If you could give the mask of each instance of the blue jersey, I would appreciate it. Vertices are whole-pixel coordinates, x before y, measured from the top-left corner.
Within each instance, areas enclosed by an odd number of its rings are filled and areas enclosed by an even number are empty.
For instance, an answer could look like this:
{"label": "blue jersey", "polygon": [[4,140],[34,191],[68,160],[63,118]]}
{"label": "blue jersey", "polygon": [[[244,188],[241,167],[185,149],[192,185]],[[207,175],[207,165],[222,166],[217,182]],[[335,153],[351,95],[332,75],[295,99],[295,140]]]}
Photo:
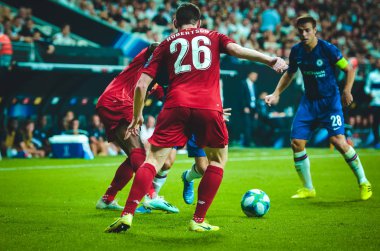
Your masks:
{"label": "blue jersey", "polygon": [[289,59],[289,64],[288,73],[295,73],[299,67],[302,73],[305,87],[305,94],[308,99],[318,99],[326,97],[330,97],[339,94],[339,90],[335,74],[335,65],[343,56],[337,47],[328,42],[318,38],[318,42],[315,48],[310,52],[306,51],[301,42],[292,47]]}

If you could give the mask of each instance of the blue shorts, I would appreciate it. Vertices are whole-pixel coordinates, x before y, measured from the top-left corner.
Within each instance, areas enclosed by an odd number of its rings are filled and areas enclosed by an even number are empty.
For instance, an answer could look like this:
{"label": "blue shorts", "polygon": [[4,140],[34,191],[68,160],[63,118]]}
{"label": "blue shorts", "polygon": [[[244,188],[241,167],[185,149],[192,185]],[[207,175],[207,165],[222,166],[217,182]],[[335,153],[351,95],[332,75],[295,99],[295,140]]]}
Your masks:
{"label": "blue shorts", "polygon": [[327,129],[329,137],[341,134],[344,135],[344,120],[340,97],[340,95],[334,95],[336,96],[328,97],[316,100],[310,100],[304,96],[302,98],[293,122],[291,130],[291,139],[300,139],[309,140],[311,136],[313,131],[318,127],[322,127]]}
{"label": "blue shorts", "polygon": [[188,157],[206,157],[206,154],[203,149],[198,147],[196,143],[195,137],[194,133],[188,141],[187,140],[187,145]]}

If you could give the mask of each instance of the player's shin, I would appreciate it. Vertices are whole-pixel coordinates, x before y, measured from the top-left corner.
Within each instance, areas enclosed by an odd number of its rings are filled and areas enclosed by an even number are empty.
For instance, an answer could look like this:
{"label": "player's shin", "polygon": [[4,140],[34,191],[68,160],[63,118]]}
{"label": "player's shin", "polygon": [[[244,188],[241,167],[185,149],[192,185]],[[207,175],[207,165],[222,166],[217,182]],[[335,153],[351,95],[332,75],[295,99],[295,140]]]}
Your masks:
{"label": "player's shin", "polygon": [[193,219],[195,222],[199,223],[203,222],[207,212],[217,192],[222,181],[223,175],[223,169],[215,166],[209,165],[206,170],[200,183],[198,189],[198,200],[195,213]]}
{"label": "player's shin", "polygon": [[168,170],[160,170],[155,177],[153,181],[154,190],[156,195],[158,195],[162,187],[165,183],[167,179],[167,176],[170,170],[170,169]]}
{"label": "player's shin", "polygon": [[147,194],[151,185],[156,174],[156,170],[154,166],[148,163],[144,163],[137,171],[130,191],[125,207],[123,211],[122,215],[129,214],[135,215],[134,214],[134,213],[139,203],[145,194]]}
{"label": "player's shin", "polygon": [[294,153],[294,162],[295,168],[302,182],[304,187],[309,189],[313,189],[313,187],[310,170],[310,161],[306,152],[306,149],[302,150],[304,151]]}
{"label": "player's shin", "polygon": [[118,191],[122,190],[126,184],[130,181],[133,176],[133,170],[130,164],[130,162],[128,158],[119,166],[117,170],[113,179],[104,196],[103,197],[103,201],[107,203],[111,203],[118,192]]}
{"label": "player's shin", "polygon": [[186,172],[185,179],[189,182],[193,181],[194,179],[198,179],[202,177],[202,174],[199,173],[196,168],[196,164],[194,163],[190,169]]}
{"label": "player's shin", "polygon": [[368,182],[367,178],[366,178],[364,170],[361,162],[355,150],[350,146],[348,151],[345,153],[343,155],[347,163],[353,172],[356,177],[359,184],[362,184]]}

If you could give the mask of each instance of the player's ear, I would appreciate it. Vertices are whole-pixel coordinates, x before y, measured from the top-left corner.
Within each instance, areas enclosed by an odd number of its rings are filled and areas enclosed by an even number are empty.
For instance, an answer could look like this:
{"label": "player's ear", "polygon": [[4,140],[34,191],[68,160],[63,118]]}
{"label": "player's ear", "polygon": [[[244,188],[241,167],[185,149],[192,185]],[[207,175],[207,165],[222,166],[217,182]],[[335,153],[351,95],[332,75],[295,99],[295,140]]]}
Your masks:
{"label": "player's ear", "polygon": [[197,23],[197,28],[200,28],[201,26],[201,21],[200,19]]}
{"label": "player's ear", "polygon": [[175,28],[179,28],[177,26],[177,20],[175,19],[174,18],[173,23]]}

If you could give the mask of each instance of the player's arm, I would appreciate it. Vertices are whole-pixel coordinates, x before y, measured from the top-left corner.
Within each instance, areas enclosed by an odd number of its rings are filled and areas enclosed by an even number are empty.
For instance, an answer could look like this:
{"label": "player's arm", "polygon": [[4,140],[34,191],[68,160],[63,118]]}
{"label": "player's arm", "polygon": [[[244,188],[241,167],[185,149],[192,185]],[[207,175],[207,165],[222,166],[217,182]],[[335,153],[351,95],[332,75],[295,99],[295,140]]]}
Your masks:
{"label": "player's arm", "polygon": [[277,103],[279,98],[281,94],[291,83],[295,75],[295,73],[292,73],[288,71],[284,73],[280,79],[274,92],[271,94],[265,97],[265,102],[270,106]]}
{"label": "player's arm", "polygon": [[147,90],[149,85],[153,79],[152,77],[147,74],[143,73],[142,74],[137,83],[134,94],[133,116],[133,119],[127,130],[125,137],[126,140],[131,134],[135,136],[139,135],[139,130],[140,126],[144,123],[143,117],[143,113],[144,103],[146,95]]}
{"label": "player's arm", "polygon": [[346,82],[343,90],[341,99],[344,106],[349,106],[353,101],[353,97],[351,93],[352,88],[355,78],[355,71],[352,67],[343,56],[341,59],[336,62],[336,66],[346,73]]}
{"label": "player's arm", "polygon": [[281,73],[287,69],[288,67],[285,61],[279,57],[272,57],[264,54],[255,50],[246,48],[239,45],[235,43],[229,43],[226,47],[226,51],[231,55],[240,58],[258,62],[262,63],[267,65],[273,69],[277,72]]}

